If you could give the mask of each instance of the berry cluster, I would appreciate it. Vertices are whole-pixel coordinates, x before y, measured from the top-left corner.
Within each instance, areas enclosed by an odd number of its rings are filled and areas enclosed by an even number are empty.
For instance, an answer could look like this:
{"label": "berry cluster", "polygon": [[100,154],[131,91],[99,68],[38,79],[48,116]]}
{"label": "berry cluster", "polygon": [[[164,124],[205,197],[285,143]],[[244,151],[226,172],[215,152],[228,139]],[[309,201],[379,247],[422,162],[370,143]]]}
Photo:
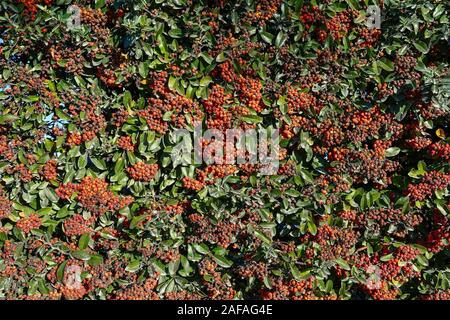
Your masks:
{"label": "berry cluster", "polygon": [[213,281],[209,281],[203,280],[206,287],[207,294],[210,299],[231,300],[235,295],[235,290],[227,285],[223,280],[220,273],[217,269],[217,263],[205,258],[198,263],[199,274],[204,280],[207,276],[213,279]]}
{"label": "berry cluster", "polygon": [[82,215],[73,215],[75,216],[69,218],[64,221],[64,233],[68,236],[78,236],[83,234],[92,232],[92,228],[90,226],[93,221],[91,220],[93,219],[88,220],[84,219]]}
{"label": "berry cluster", "polygon": [[316,300],[319,298],[314,293],[314,285],[315,279],[311,277],[310,279],[299,281],[294,280],[286,281],[280,280],[272,281],[272,290],[262,289],[261,291],[261,295],[263,299],[268,300],[283,300],[287,299],[298,300]]}
{"label": "berry cluster", "polygon": [[264,26],[266,21],[272,18],[272,17],[278,10],[282,2],[281,0],[276,0],[272,1],[268,0],[262,0],[257,2],[255,10],[247,13],[245,19],[251,23],[258,22],[259,26]]}
{"label": "berry cluster", "polygon": [[240,230],[239,225],[233,222],[221,221],[214,223],[208,218],[194,214],[189,216],[189,220],[191,221],[194,231],[194,235],[188,238],[188,242],[195,242],[199,243],[205,241],[212,243],[216,243],[223,248],[228,248],[235,238]]}
{"label": "berry cluster", "polygon": [[124,137],[120,137],[117,142],[117,146],[122,149],[128,151],[133,151],[134,149],[134,145],[130,136],[122,136]]}
{"label": "berry cluster", "polygon": [[230,112],[223,107],[230,98],[230,95],[226,94],[223,88],[217,85],[212,88],[207,100],[203,101],[203,105],[208,116],[207,124],[209,128],[215,128],[223,130],[231,127],[231,121],[232,117]]}
{"label": "berry cluster", "polygon": [[108,211],[116,211],[128,205],[133,202],[133,197],[121,197],[116,195],[108,189],[108,183],[101,179],[87,176],[78,184],[69,183],[65,184],[62,184],[55,190],[57,195],[64,200],[69,200],[76,192],[76,199],[79,204],[87,210],[96,215],[101,215]]}
{"label": "berry cluster", "polygon": [[52,4],[53,0],[18,0],[17,2],[22,3],[25,8],[23,12],[24,15],[29,16],[33,21],[36,17],[36,15],[38,11],[38,9],[37,5],[39,4],[48,6]]}
{"label": "berry cluster", "polygon": [[16,227],[21,230],[26,234],[30,233],[33,229],[37,229],[41,226],[42,222],[41,218],[37,214],[33,213],[27,217],[23,217],[18,220],[16,224]]}
{"label": "berry cluster", "polygon": [[432,195],[434,191],[446,189],[450,182],[450,175],[437,171],[431,171],[425,174],[425,175],[418,184],[409,184],[406,192],[410,197],[412,201],[422,201]]}
{"label": "berry cluster", "polygon": [[56,180],[57,178],[57,160],[53,159],[48,161],[47,161],[45,165],[43,166],[42,171],[41,173],[44,178],[49,181]]}
{"label": "berry cluster", "polygon": [[0,192],[0,219],[1,219],[8,216],[12,211],[12,202]]}
{"label": "berry cluster", "polygon": [[429,154],[433,157],[434,157],[448,161],[450,161],[450,144],[444,142],[440,142],[429,144]]}
{"label": "berry cluster", "polygon": [[225,165],[213,165],[207,166],[204,170],[196,169],[197,179],[193,179],[188,177],[184,177],[182,181],[185,188],[192,190],[196,190],[197,191],[203,189],[207,185],[211,185],[217,180],[236,173],[237,169],[235,165],[229,165],[223,164]]}
{"label": "berry cluster", "polygon": [[141,161],[137,163],[131,167],[127,168],[126,170],[129,176],[133,179],[137,181],[141,181],[148,182],[152,180],[155,176],[158,171],[160,165],[156,164],[145,164],[147,163]]}

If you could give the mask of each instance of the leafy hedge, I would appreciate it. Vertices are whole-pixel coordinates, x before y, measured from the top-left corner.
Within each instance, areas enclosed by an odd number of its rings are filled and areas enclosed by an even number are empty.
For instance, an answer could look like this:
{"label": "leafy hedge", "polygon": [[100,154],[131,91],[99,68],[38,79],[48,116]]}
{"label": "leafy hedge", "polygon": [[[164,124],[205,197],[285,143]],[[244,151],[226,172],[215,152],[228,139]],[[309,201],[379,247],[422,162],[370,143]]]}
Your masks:
{"label": "leafy hedge", "polygon": [[[450,243],[450,167],[448,2],[435,0],[336,1],[270,0],[153,0],[0,0],[0,297],[10,299],[446,299],[450,297],[449,247]],[[276,128],[281,132],[279,174],[264,177],[256,165],[189,165],[172,161],[171,153],[177,141],[172,134],[177,127],[191,130],[199,122],[206,128]],[[376,3],[382,12],[381,29],[365,27],[367,7]],[[68,6],[78,5],[81,21],[79,28],[70,23],[76,10]]]}

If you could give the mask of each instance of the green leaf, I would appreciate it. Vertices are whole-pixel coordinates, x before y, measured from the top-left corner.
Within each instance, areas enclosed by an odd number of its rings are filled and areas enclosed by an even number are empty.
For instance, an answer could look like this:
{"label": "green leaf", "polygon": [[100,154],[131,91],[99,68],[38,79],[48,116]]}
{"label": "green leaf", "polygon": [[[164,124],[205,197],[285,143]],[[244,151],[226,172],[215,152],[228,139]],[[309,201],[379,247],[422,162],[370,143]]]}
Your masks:
{"label": "green leaf", "polygon": [[106,165],[103,159],[90,158],[90,159],[95,166],[99,169],[102,170],[106,170]]}
{"label": "green leaf", "polygon": [[264,243],[269,244],[272,242],[270,238],[269,238],[262,232],[258,230],[255,230],[254,232],[257,238],[258,238],[264,242]]}
{"label": "green leaf", "polygon": [[202,52],[200,55],[200,57],[202,57],[205,61],[207,64],[211,64],[213,62],[213,58],[208,54],[206,52]]}
{"label": "green leaf", "polygon": [[382,69],[386,70],[387,71],[394,71],[394,63],[391,61],[385,58],[382,58],[382,59],[378,61],[378,63]]}
{"label": "green leaf", "polygon": [[130,228],[132,229],[136,228],[137,224],[140,222],[145,220],[148,216],[149,215],[143,215],[134,217],[133,218],[130,223]]}
{"label": "green leaf", "polygon": [[295,280],[299,281],[302,280],[302,277],[300,272],[297,266],[293,264],[291,264],[289,265],[291,273]]}
{"label": "green leaf", "polygon": [[393,255],[393,254],[388,254],[383,256],[379,259],[384,262],[391,260],[394,256]]}
{"label": "green leaf", "polygon": [[227,59],[226,55],[222,52],[216,57],[216,62],[220,63],[226,61]]}
{"label": "green leaf", "polygon": [[317,228],[314,222],[310,220],[307,222],[308,230],[312,235],[315,235],[317,232]]}
{"label": "green leaf", "polygon": [[392,157],[398,155],[401,150],[400,148],[396,147],[390,147],[392,148],[388,148],[385,152],[385,156],[388,157]]}
{"label": "green leaf", "polygon": [[103,264],[104,260],[102,256],[97,254],[96,255],[92,255],[90,259],[88,260],[88,264],[92,266],[97,266]]}
{"label": "green leaf", "polygon": [[282,47],[287,38],[286,34],[282,31],[280,31],[277,35],[276,39],[275,40],[275,46],[278,48]]}
{"label": "green leaf", "polygon": [[433,13],[433,18],[439,18],[437,17],[441,16],[445,9],[443,5],[441,4],[439,4],[435,9]]}
{"label": "green leaf", "polygon": [[422,41],[418,40],[413,43],[413,44],[417,50],[424,54],[428,52],[428,45]]}
{"label": "green leaf", "polygon": [[11,70],[8,68],[4,68],[6,69],[3,69],[2,75],[4,80],[8,80],[11,74]]}
{"label": "green leaf", "polygon": [[260,34],[263,40],[269,44],[273,44],[272,43],[274,36],[271,34],[267,32],[260,32]]}
{"label": "green leaf", "polygon": [[209,85],[209,83],[213,82],[212,81],[212,78],[209,76],[204,76],[200,81],[200,86],[205,87]]}
{"label": "green leaf", "polygon": [[86,167],[87,161],[87,155],[85,154],[81,156],[80,156],[77,161],[78,167],[80,169],[82,169]]}
{"label": "green leaf", "polygon": [[90,259],[91,257],[91,256],[87,251],[81,250],[74,250],[76,251],[71,251],[71,256],[77,259],[86,261]]}
{"label": "green leaf", "polygon": [[210,251],[206,244],[195,244],[193,245],[196,251],[202,254],[208,254]]}
{"label": "green leaf", "polygon": [[135,260],[131,262],[126,266],[125,270],[129,272],[133,273],[139,270],[140,268],[141,261],[139,260]]}
{"label": "green leaf", "polygon": [[19,117],[11,114],[6,114],[4,115],[0,115],[0,124],[4,124],[14,122],[14,121],[19,119]]}
{"label": "green leaf", "polygon": [[241,116],[241,119],[246,122],[249,123],[259,123],[263,121],[262,117],[255,115],[244,115],[246,116]]}
{"label": "green leaf", "polygon": [[424,256],[420,255],[419,254],[416,258],[419,263],[423,266],[427,266],[429,265],[428,261]]}
{"label": "green leaf", "polygon": [[359,4],[357,0],[346,0],[346,1],[349,5],[351,9],[355,10],[359,10],[360,9]]}
{"label": "green leaf", "polygon": [[213,259],[217,262],[216,263],[222,267],[227,268],[231,267],[233,264],[234,263],[223,256],[219,255],[212,255]]}
{"label": "green leaf", "polygon": [[132,97],[131,92],[127,90],[127,91],[124,92],[123,97],[123,103],[126,107],[130,107],[131,105]]}
{"label": "green leaf", "polygon": [[86,249],[88,247],[90,239],[90,236],[87,232],[80,237],[78,244],[78,247],[83,250],[84,249]]}
{"label": "green leaf", "polygon": [[183,34],[182,30],[178,29],[170,29],[168,33],[170,37],[175,38],[180,38],[184,35]]}
{"label": "green leaf", "polygon": [[60,281],[62,281],[64,277],[64,273],[65,267],[67,263],[67,260],[65,261],[58,267],[57,271],[56,275],[57,273],[57,279]]}
{"label": "green leaf", "polygon": [[298,197],[302,194],[298,191],[294,189],[289,189],[285,191],[285,194],[290,195],[288,196]]}
{"label": "green leaf", "polygon": [[350,267],[346,261],[341,258],[337,258],[336,260],[335,258],[335,261],[339,266],[345,270],[350,270]]}
{"label": "green leaf", "polygon": [[148,65],[146,63],[142,62],[139,65],[138,69],[139,73],[142,76],[140,77],[146,78],[148,74],[149,70]]}
{"label": "green leaf", "polygon": [[178,79],[172,76],[170,76],[168,81],[168,85],[169,89],[173,91],[176,90],[177,80]]}

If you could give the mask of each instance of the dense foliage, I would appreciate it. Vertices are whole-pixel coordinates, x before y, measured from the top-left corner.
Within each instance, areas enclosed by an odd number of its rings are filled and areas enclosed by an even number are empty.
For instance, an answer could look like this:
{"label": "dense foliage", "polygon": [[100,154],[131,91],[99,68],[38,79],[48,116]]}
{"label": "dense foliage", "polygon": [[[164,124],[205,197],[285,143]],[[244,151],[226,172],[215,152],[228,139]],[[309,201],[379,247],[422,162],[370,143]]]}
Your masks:
{"label": "dense foliage", "polygon": [[[450,167],[448,2],[436,0],[381,1],[225,0],[0,0],[0,297],[10,299],[427,299],[450,298]],[[280,130],[280,167],[277,175],[263,175],[258,164],[185,164],[171,159],[171,152],[178,141],[171,135],[177,127],[191,130],[200,122],[206,128],[272,128]],[[376,3],[382,12],[381,29],[366,27],[367,7]],[[75,11],[68,8],[76,4],[80,10],[80,27],[71,22]]]}

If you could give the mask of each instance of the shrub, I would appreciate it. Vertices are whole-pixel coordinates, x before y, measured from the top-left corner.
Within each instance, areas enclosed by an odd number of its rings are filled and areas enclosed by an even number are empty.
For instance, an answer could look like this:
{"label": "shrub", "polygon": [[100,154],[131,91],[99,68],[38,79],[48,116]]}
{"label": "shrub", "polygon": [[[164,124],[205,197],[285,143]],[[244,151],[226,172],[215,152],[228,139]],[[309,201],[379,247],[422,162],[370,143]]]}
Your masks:
{"label": "shrub", "polygon": [[[449,254],[450,240],[450,183],[448,2],[435,0],[334,1],[200,0],[136,1],[124,0],[0,0],[0,298],[13,299],[449,299],[450,289]],[[178,128],[192,133],[199,124],[220,134],[231,128],[280,130],[278,170],[268,176],[262,163],[194,163],[190,154],[174,159]],[[366,27],[368,5],[378,5],[382,14],[381,29]],[[201,139],[209,160],[227,157],[213,150],[218,140]],[[246,158],[251,155],[233,147],[226,152]]]}

